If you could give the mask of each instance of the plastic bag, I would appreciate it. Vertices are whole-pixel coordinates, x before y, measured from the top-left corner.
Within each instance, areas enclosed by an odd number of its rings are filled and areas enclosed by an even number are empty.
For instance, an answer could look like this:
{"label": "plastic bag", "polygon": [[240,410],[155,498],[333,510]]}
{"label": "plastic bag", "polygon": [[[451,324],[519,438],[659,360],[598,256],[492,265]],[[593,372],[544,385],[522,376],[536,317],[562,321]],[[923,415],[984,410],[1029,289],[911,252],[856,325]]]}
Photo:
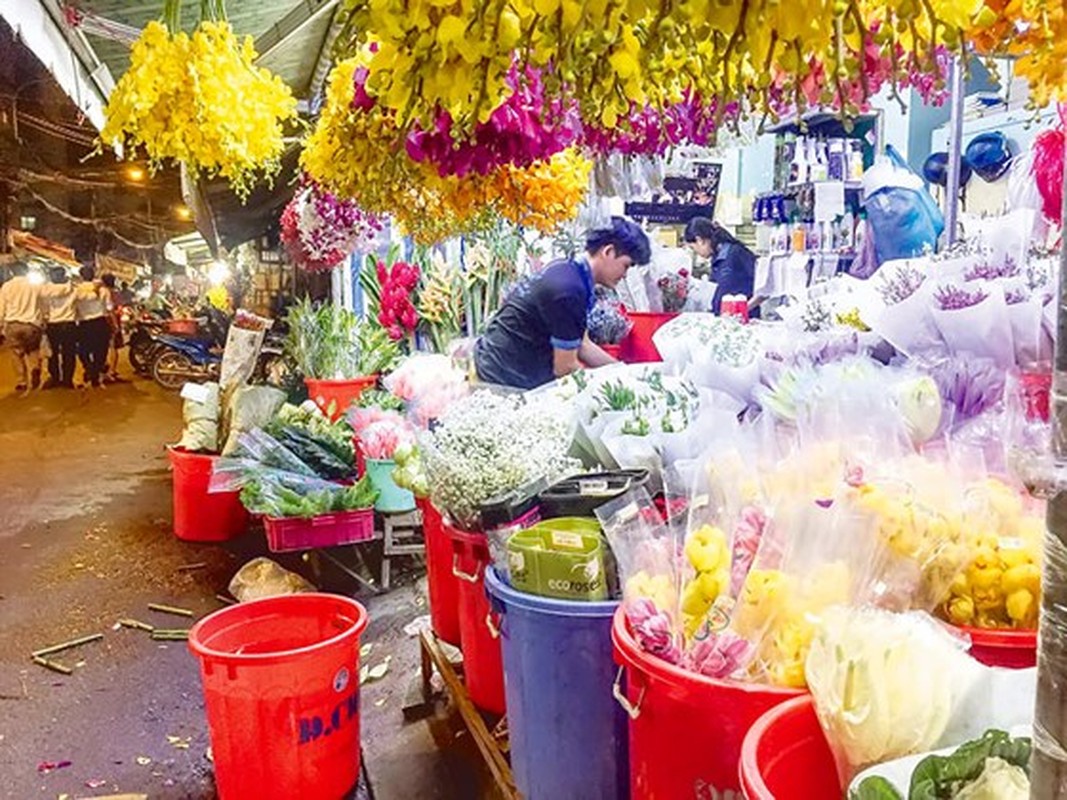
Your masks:
{"label": "plastic bag", "polygon": [[944,217],[919,177],[914,174],[892,146],[886,146],[886,160],[864,176],[864,204],[879,264],[895,259],[917,256],[928,250],[933,251],[944,228]]}
{"label": "plastic bag", "polygon": [[225,388],[247,383],[253,374],[266,333],[265,329],[251,330],[239,327],[235,324],[230,326],[226,342],[220,369],[220,384]]}
{"label": "plastic bag", "polygon": [[183,430],[182,437],[177,446],[187,451],[213,453],[218,452],[220,407],[219,402],[220,389],[217,383],[201,384],[199,391],[203,393],[203,399],[185,398],[183,406]]}
{"label": "plastic bag", "polygon": [[222,455],[228,455],[234,452],[237,447],[239,438],[243,433],[267,425],[286,402],[286,394],[281,390],[268,386],[241,386],[234,391],[229,401],[227,412],[227,436],[225,445],[222,450]]}
{"label": "plastic bag", "polygon": [[982,679],[984,668],[965,654],[965,642],[952,636],[927,615],[919,613],[897,614],[877,610],[836,607],[824,611],[807,657],[805,672],[819,718],[835,753],[843,785],[848,785],[855,773],[867,765],[933,749],[942,738],[972,688]]}
{"label": "plastic bag", "polygon": [[663,520],[646,490],[642,488],[628,492],[596,510],[596,514],[614,555],[622,587],[623,607],[635,638],[643,650],[673,664],[680,663],[682,639],[678,625],[679,605],[677,567],[677,543],[670,527]]}
{"label": "plastic bag", "polygon": [[[969,353],[976,356],[989,358],[1002,368],[1013,366],[1015,350],[1012,335],[1012,326],[1009,319],[1003,289],[999,283],[986,281],[968,285],[968,293],[979,292],[986,296],[978,302],[967,306],[945,307],[945,302],[935,303],[932,311],[934,323],[948,349],[956,353]],[[953,291],[957,288],[949,284],[940,284],[935,296],[943,298],[946,291]]]}
{"label": "plastic bag", "polygon": [[277,596],[316,591],[315,587],[300,575],[285,569],[269,558],[259,557],[244,564],[231,580],[228,588],[231,595],[240,602],[244,602]]}

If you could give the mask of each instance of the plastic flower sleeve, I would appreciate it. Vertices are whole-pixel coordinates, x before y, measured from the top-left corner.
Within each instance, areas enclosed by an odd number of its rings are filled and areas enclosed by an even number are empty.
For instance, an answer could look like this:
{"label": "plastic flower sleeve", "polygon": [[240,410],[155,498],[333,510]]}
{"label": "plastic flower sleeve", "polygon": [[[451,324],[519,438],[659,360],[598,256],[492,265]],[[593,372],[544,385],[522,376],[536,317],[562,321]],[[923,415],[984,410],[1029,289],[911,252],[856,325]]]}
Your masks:
{"label": "plastic flower sleeve", "polygon": [[906,263],[897,268],[897,279],[883,267],[874,280],[882,280],[887,307],[871,319],[871,328],[899,351],[911,357],[926,351],[940,349],[944,347],[942,336],[933,320],[933,280],[925,278],[928,265]]}
{"label": "plastic flower sleeve", "polygon": [[927,615],[918,612],[898,614],[872,609],[839,606],[823,610],[807,655],[805,673],[821,724],[834,751],[842,784],[847,786],[855,774],[864,767],[915,753],[930,751],[936,747],[973,687],[981,680],[984,668],[965,654],[965,642],[951,635]]}
{"label": "plastic flower sleeve", "polygon": [[646,490],[642,488],[628,492],[596,510],[596,514],[614,555],[622,588],[623,606],[634,635],[643,650],[677,665],[681,658],[682,637],[679,628],[679,602],[676,540],[668,524],[664,522]]}
{"label": "plastic flower sleeve", "polygon": [[966,289],[950,285],[941,285],[936,292],[933,313],[934,323],[949,350],[958,353],[967,353],[990,358],[1002,368],[1010,367],[1014,362],[1015,351],[1012,336],[1012,329],[1002,288],[999,284],[991,282],[966,283]]}
{"label": "plastic flower sleeve", "polygon": [[756,562],[747,577],[732,620],[732,628],[755,646],[755,659],[749,671],[754,679],[777,685],[799,688],[805,687],[804,664],[820,615],[833,605],[863,605],[876,600],[886,591],[880,579],[886,560],[885,550],[871,533],[869,520],[834,499],[814,501],[805,498],[781,505],[776,511],[773,531],[765,533]]}

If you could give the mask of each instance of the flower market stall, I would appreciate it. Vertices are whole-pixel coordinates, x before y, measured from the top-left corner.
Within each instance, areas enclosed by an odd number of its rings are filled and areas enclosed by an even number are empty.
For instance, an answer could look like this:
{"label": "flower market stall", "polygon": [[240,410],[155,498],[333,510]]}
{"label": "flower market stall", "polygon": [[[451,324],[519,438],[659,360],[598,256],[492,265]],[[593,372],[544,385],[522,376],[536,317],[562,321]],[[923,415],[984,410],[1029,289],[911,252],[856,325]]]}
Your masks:
{"label": "flower market stall", "polygon": [[[354,0],[344,3],[322,106],[304,142],[297,186],[278,223],[291,262],[348,282],[359,303],[296,301],[286,315],[290,386],[219,386],[187,397],[187,436],[216,431],[186,448],[208,458],[201,495],[226,504],[239,529],[257,517],[272,552],[366,543],[399,514],[422,527],[432,630],[420,634],[426,689],[436,668],[504,796],[528,798],[753,798],[1063,796],[1061,694],[1063,545],[1053,432],[1062,413],[1051,364],[1067,369],[1057,318],[1064,276],[1045,234],[1062,224],[1063,123],[1042,134],[1015,167],[1013,201],[999,214],[946,227],[923,182],[894,150],[850,134],[880,92],[943,99],[950,65],[972,52],[1010,56],[1038,105],[1067,93],[1062,56],[1067,14],[999,0],[666,3],[484,2],[415,4]],[[772,124],[824,112],[851,135],[781,132],[778,185],[754,204],[765,260],[752,259],[752,292],[725,291],[721,272],[698,277],[690,254],[660,242],[615,288],[590,288],[584,335],[621,362],[573,372],[526,392],[486,384],[469,365],[471,344],[558,254],[574,260],[573,230],[607,200],[612,179],[680,148],[713,145],[760,116]],[[219,6],[208,2],[191,36],[173,19],[146,27],[109,105],[103,141],[228,180],[241,195],[276,168],[295,102],[233,35]],[[182,82],[186,63],[208,79]],[[461,674],[443,645],[462,651]]]}

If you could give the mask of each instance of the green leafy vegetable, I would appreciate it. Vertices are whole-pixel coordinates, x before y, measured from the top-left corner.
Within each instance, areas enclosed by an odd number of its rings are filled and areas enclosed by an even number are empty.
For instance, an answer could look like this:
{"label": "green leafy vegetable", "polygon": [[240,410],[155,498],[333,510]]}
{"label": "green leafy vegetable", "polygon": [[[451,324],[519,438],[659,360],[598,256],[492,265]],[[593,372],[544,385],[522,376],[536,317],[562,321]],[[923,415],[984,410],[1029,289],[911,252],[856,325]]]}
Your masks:
{"label": "green leafy vegetable", "polygon": [[850,800],[905,800],[901,794],[890,781],[881,776],[872,776],[863,780],[850,794]]}
{"label": "green leafy vegetable", "polygon": [[359,509],[370,508],[377,499],[378,493],[366,477],[350,486],[338,486],[327,488],[307,489],[306,485],[299,488],[293,488],[292,483],[274,473],[251,478],[245,484],[240,493],[241,502],[250,512],[277,518],[309,518],[325,514]]}
{"label": "green leafy vegetable", "polygon": [[286,352],[306,377],[317,379],[347,379],[390,371],[396,366],[401,356],[400,346],[391,340],[384,329],[362,319],[353,311],[328,303],[315,305],[306,298],[291,306],[287,318],[289,333],[286,343]]}
{"label": "green leafy vegetable", "polygon": [[1030,738],[1013,738],[1003,731],[992,730],[986,732],[982,738],[961,745],[951,756],[930,756],[920,762],[912,776],[908,800],[950,800],[969,784],[979,779],[986,766],[987,759],[997,758],[1028,771],[1032,745]]}

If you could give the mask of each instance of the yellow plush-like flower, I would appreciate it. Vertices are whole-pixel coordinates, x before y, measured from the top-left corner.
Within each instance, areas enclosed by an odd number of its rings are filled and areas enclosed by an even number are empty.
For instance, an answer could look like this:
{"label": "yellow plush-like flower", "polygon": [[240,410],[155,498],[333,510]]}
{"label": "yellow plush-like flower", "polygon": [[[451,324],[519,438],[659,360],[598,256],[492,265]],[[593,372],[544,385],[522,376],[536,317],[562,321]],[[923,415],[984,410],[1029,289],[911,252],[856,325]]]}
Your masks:
{"label": "yellow plush-like flower", "polygon": [[153,169],[168,161],[184,163],[194,174],[220,175],[240,194],[245,196],[258,178],[276,173],[284,150],[283,126],[296,117],[296,102],[287,86],[278,77],[255,65],[256,54],[250,37],[239,40],[228,23],[203,21],[190,36],[182,32],[172,36],[160,22],[149,23],[131,49],[131,65],[116,86],[109,100],[101,142],[131,155],[143,151]]}

